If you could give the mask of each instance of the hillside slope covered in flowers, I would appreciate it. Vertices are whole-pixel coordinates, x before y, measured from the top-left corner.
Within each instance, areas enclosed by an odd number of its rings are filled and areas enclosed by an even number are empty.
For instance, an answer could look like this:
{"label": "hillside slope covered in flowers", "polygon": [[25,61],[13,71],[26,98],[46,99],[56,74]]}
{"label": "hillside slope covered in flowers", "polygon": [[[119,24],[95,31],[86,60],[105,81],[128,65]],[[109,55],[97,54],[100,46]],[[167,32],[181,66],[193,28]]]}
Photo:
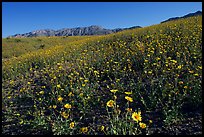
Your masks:
{"label": "hillside slope covered in flowers", "polygon": [[[2,64],[2,128],[3,134],[50,134],[61,135],[86,134],[125,135],[150,134],[150,128],[158,126],[166,126],[179,123],[188,113],[201,110],[202,102],[202,90],[201,86],[202,76],[202,16],[197,16],[164,23],[143,28],[124,31],[114,34],[102,36],[85,37],[75,40],[65,41],[69,38],[44,38],[48,43],[51,39],[55,45],[40,49],[30,49],[30,52],[25,52],[24,48],[29,41],[22,43],[22,48],[18,48],[19,55],[15,57],[9,56]],[[3,53],[9,53],[8,48],[3,48]]]}

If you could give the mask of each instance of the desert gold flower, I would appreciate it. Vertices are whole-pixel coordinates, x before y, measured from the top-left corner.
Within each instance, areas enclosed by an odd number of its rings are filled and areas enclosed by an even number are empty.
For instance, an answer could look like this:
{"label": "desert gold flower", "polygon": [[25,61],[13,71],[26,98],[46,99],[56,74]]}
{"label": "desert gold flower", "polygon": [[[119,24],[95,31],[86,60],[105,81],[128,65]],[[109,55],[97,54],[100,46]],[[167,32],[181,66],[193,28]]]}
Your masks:
{"label": "desert gold flower", "polygon": [[82,127],[81,130],[81,132],[85,133],[88,132],[88,127]]}
{"label": "desert gold flower", "polygon": [[43,94],[44,94],[44,91],[41,91],[38,93]]}
{"label": "desert gold flower", "polygon": [[162,58],[157,57],[156,60],[160,60]]}
{"label": "desert gold flower", "polygon": [[70,123],[70,128],[73,129],[75,125],[75,123],[73,122]]}
{"label": "desert gold flower", "polygon": [[99,72],[95,70],[94,72],[95,74],[99,74]]}
{"label": "desert gold flower", "polygon": [[61,87],[59,83],[57,86],[59,89]]}
{"label": "desert gold flower", "polygon": [[81,77],[78,79],[82,80],[85,79]]}
{"label": "desert gold flower", "polygon": [[80,93],[79,96],[82,97],[83,97],[83,93]]}
{"label": "desert gold flower", "polygon": [[110,90],[112,93],[116,93],[118,90]]}
{"label": "desert gold flower", "polygon": [[103,126],[101,126],[100,129],[102,131],[104,131],[105,127]]}
{"label": "desert gold flower", "polygon": [[53,105],[53,108],[56,109],[58,107],[55,105]]}
{"label": "desert gold flower", "polygon": [[180,65],[176,68],[181,69],[183,67]]}
{"label": "desert gold flower", "polygon": [[84,85],[86,84],[82,84],[82,87],[86,86]]}
{"label": "desert gold flower", "polygon": [[71,108],[71,104],[65,104],[64,106],[65,108],[70,109]]}
{"label": "desert gold flower", "polygon": [[68,96],[72,96],[73,94],[71,91],[68,95]]}
{"label": "desert gold flower", "polygon": [[128,112],[132,112],[132,108],[128,108],[126,109]]}
{"label": "desert gold flower", "polygon": [[146,124],[141,122],[139,124],[142,129],[146,128]]}
{"label": "desert gold flower", "polygon": [[183,84],[183,81],[179,81],[179,84]]}
{"label": "desert gold flower", "polygon": [[116,79],[116,82],[119,82],[120,80],[121,79]]}
{"label": "desert gold flower", "polygon": [[109,100],[107,103],[108,108],[109,107],[113,107],[114,103],[116,103],[112,100]]}
{"label": "desert gold flower", "polygon": [[87,78],[85,81],[84,79],[84,82],[88,82]]}
{"label": "desert gold flower", "polygon": [[46,86],[42,86],[42,88],[46,88]]}
{"label": "desert gold flower", "polygon": [[137,122],[141,121],[142,119],[141,115],[141,111],[137,112],[139,113],[135,112],[133,113],[132,116],[133,120]]}
{"label": "desert gold flower", "polygon": [[149,74],[152,74],[152,71],[148,71]]}
{"label": "desert gold flower", "polygon": [[185,89],[187,89],[187,86],[184,86]]}
{"label": "desert gold flower", "polygon": [[62,97],[58,97],[58,101],[60,101],[60,102],[64,99]]}
{"label": "desert gold flower", "polygon": [[61,114],[63,117],[67,119],[69,116],[69,114],[65,112],[61,112],[63,113]]}
{"label": "desert gold flower", "polygon": [[128,95],[132,94],[132,92],[123,92]]}
{"label": "desert gold flower", "polygon": [[131,97],[125,96],[125,99],[129,101],[129,102],[133,102],[133,99]]}

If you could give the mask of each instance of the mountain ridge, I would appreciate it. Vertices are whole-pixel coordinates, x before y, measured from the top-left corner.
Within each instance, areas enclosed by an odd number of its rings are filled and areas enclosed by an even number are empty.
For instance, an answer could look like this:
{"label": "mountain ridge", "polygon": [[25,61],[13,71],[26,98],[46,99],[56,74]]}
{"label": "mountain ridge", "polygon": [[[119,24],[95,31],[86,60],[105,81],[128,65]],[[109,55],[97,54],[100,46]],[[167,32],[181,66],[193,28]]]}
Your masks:
{"label": "mountain ridge", "polygon": [[7,37],[16,37],[14,38],[21,37],[29,37],[46,36],[77,36],[94,35],[102,35],[114,33],[125,30],[139,28],[143,28],[140,26],[134,26],[129,28],[125,28],[107,29],[100,26],[94,25],[90,25],[92,26],[84,27],[67,28],[63,28],[58,30],[49,29],[45,29],[37,30],[26,33],[21,34],[17,34],[9,36]]}

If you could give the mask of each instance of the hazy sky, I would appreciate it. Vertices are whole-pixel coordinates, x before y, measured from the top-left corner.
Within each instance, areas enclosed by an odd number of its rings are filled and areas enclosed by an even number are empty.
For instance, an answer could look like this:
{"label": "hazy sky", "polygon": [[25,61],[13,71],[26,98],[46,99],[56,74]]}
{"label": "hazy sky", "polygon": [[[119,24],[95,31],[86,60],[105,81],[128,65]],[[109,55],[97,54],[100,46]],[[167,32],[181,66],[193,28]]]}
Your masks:
{"label": "hazy sky", "polygon": [[202,2],[2,2],[2,36],[5,37],[19,33],[24,33],[40,29],[52,29],[56,30],[58,29],[65,28],[84,27],[92,25],[98,25],[108,29],[129,27],[136,26],[141,26],[143,27],[159,23],[169,18],[177,16],[182,16],[189,13],[195,12],[199,10],[202,11]]}

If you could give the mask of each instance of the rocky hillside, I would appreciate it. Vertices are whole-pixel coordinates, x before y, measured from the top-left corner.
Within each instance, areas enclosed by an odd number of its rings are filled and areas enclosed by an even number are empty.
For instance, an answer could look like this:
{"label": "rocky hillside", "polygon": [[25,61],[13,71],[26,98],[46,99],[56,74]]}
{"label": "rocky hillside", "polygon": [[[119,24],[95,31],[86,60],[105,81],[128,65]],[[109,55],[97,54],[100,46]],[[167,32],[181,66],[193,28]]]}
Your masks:
{"label": "rocky hillside", "polygon": [[55,31],[55,30],[48,29],[38,30],[22,34],[18,34],[10,36],[8,37],[29,37],[46,36],[76,36],[93,35],[102,35],[109,34],[125,30],[130,29],[141,28],[140,26],[136,26],[128,28],[124,28],[110,29],[106,29],[100,26],[92,25],[93,26],[85,27],[70,28],[66,28],[58,30]]}

